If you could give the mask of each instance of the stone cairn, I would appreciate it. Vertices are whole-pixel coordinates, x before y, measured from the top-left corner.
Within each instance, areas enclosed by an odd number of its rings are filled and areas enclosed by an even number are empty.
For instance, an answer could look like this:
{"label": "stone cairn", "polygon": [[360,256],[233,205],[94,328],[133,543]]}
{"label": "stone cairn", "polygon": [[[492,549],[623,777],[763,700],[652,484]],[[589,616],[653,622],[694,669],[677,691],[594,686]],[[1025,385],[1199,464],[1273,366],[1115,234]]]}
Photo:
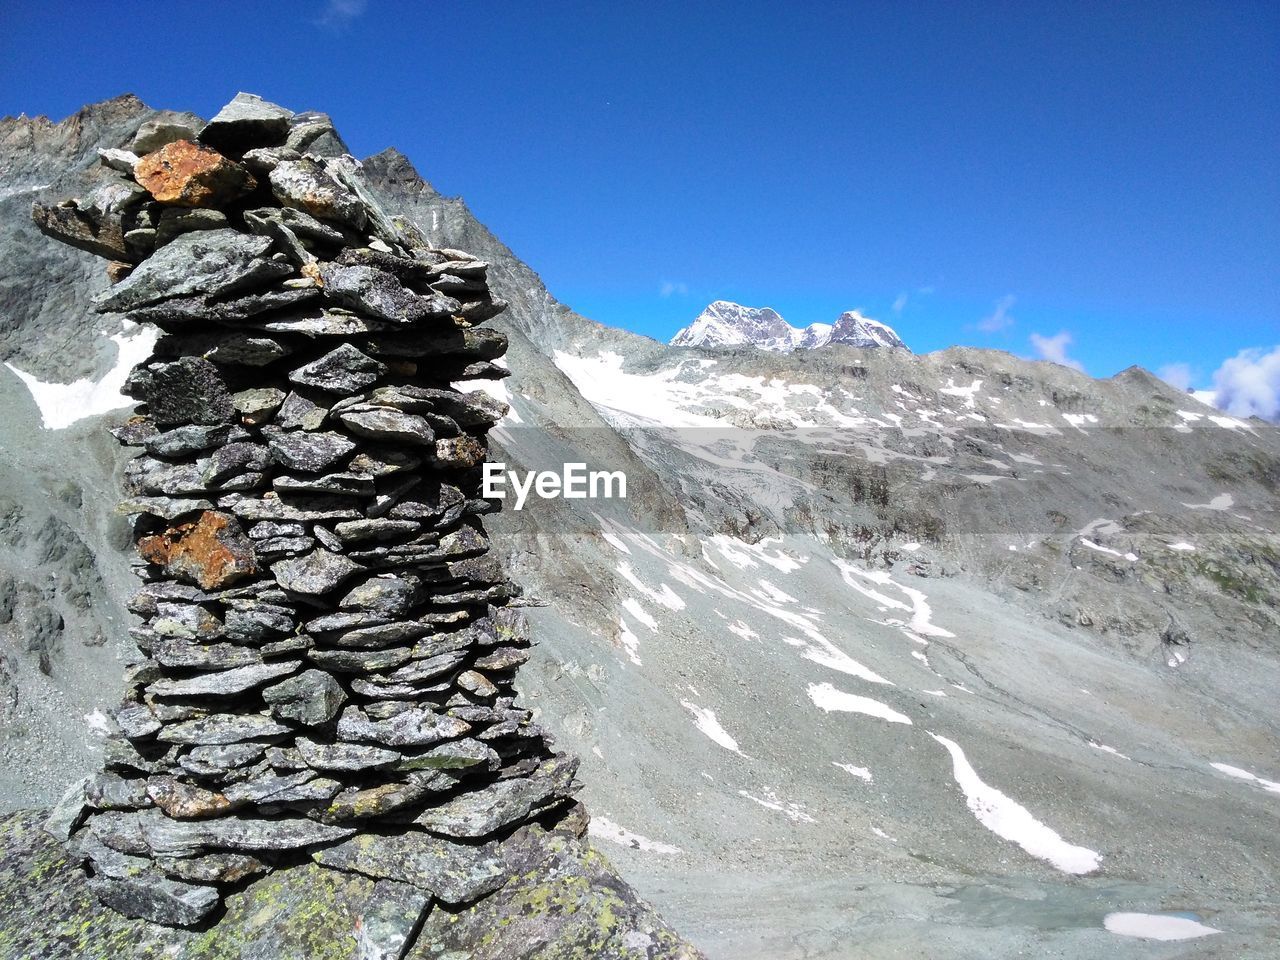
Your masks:
{"label": "stone cairn", "polygon": [[549,738],[514,701],[514,672],[530,656],[526,625],[486,538],[480,516],[494,508],[478,494],[487,431],[507,409],[483,392],[459,392],[455,381],[502,378],[506,337],[480,325],[506,306],[488,292],[485,263],[457,250],[432,248],[413,224],[386,215],[323,115],[297,114],[242,93],[200,130],[157,119],[144,124],[130,150],[101,150],[107,180],[87,198],[32,210],[44,233],[110,259],[110,286],[94,307],[161,328],[154,354],[132,372],[125,391],[146,406],[114,435],[140,452],[127,464],[125,512],[133,523],[140,587],[129,608],[145,622],[131,631],[146,659],[129,666],[102,772],[70,791],[49,822],[87,869],[98,898],[122,913],[173,926],[194,926],[214,914],[226,893],[268,870],[313,858],[323,865],[416,884],[447,905],[470,903],[503,884],[501,839],[529,820],[586,824],[572,793],[577,760],[552,752]]}

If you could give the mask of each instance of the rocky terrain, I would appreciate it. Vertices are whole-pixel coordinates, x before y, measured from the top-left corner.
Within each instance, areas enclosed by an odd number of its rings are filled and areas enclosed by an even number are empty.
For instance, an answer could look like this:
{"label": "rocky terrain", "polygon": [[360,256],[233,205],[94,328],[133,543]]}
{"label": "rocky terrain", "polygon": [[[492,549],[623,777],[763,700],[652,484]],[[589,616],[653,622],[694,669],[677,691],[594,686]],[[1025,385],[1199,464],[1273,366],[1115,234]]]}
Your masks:
{"label": "rocky terrain", "polygon": [[[674,348],[579,318],[455,199],[441,196],[397,153],[366,159],[362,173],[387,213],[418,225],[428,245],[462,249],[489,263],[488,283],[509,309],[485,325],[508,335],[508,376],[490,391],[511,408],[489,435],[507,465],[543,469],[573,460],[628,473],[627,500],[543,500],[487,518],[487,531],[530,600],[531,635],[542,644],[520,674],[519,691],[562,748],[579,755],[592,839],[666,918],[714,957],[1272,957],[1280,940],[1276,819],[1280,797],[1280,730],[1276,725],[1280,446],[1274,426],[1228,417],[1135,368],[1100,382],[1066,368],[963,347],[924,356],[838,344],[783,353],[742,346]],[[106,516],[123,463],[102,428],[124,422],[128,408],[82,420],[58,402],[123,382],[136,330],[89,313],[89,297],[108,286],[89,256],[49,250],[26,218],[32,200],[83,194],[100,169],[96,148],[126,146],[152,110],[120,99],[61,122],[7,120],[0,203],[7,363],[4,469],[13,506],[2,566],[20,597],[5,631],[4,801],[12,810],[50,802],[101,763],[100,718],[121,694],[114,685],[127,650],[128,528]],[[53,278],[35,298],[23,277]]]}
{"label": "rocky terrain", "polygon": [[672,346],[701,347],[730,347],[750,344],[765,350],[787,352],[797,349],[814,349],[832,344],[863,348],[907,348],[905,344],[893,329],[854,310],[843,312],[833,324],[814,323],[800,329],[788,324],[772,307],[754,308],[719,299],[708,306],[692,324],[679,330],[670,341]]}

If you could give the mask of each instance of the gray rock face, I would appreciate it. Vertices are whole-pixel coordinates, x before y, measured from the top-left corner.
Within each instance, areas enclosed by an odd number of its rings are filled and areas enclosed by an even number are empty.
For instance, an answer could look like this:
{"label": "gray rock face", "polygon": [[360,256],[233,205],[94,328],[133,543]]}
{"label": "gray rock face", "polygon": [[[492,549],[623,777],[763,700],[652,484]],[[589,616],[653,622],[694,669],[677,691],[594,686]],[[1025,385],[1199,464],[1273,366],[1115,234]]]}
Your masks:
{"label": "gray rock face", "polygon": [[[182,858],[158,857],[157,868],[196,885],[250,881],[226,898],[226,911],[211,926],[190,930],[127,918],[96,900],[83,873],[67,862],[55,842],[30,825],[30,814],[0,819],[5,856],[0,859],[0,887],[10,894],[0,918],[0,940],[13,958],[52,960],[205,960],[234,957],[244,960],[276,960],[323,956],[328,960],[361,960],[396,957],[440,960],[464,956],[526,960],[550,956],[586,956],[627,960],[698,960],[600,857],[574,836],[522,830],[501,850],[503,868],[514,880],[463,909],[433,908],[427,889],[398,881],[372,879],[375,864],[414,862],[395,853],[369,860],[370,874],[312,863],[259,875],[262,862],[249,853],[217,852]],[[483,875],[483,867],[463,866],[443,882],[470,885],[469,874]],[[493,942],[492,932],[515,929],[500,938],[502,953],[477,953]],[[344,853],[356,863],[367,862],[358,848]]]}
{"label": "gray rock face", "polygon": [[291,391],[284,401],[274,423],[285,429],[317,430],[322,426],[328,414],[328,410]]}
{"label": "gray rock face", "polygon": [[314,807],[326,805],[341,789],[343,784],[330,778],[318,777],[310,769],[290,774],[267,773],[232,785],[225,790],[227,798],[236,803],[252,803],[266,808],[282,805]]}
{"label": "gray rock face", "polygon": [[148,405],[151,417],[158,425],[191,424],[205,426],[218,426],[231,423],[235,412],[229,390],[216,366],[203,358],[185,357],[172,363],[157,364],[147,370],[141,385],[142,397]]}
{"label": "gray rock face", "polygon": [[428,809],[418,816],[415,822],[431,832],[453,837],[477,838],[487,836],[508,825],[526,818],[531,812],[568,795],[577,766],[576,761],[560,760],[547,763],[534,778],[498,781],[484,788],[464,793],[446,803]]}
{"label": "gray rock face", "polygon": [[200,141],[225,152],[241,153],[250,146],[273,146],[283,144],[288,135],[292,113],[255,95],[241,92],[216,115],[199,133]]}
{"label": "gray rock face", "polygon": [[277,663],[252,665],[219,672],[206,674],[185,680],[171,680],[159,681],[149,686],[148,691],[155,696],[176,697],[209,696],[219,697],[243,693],[261,686],[270,681],[295,672],[301,665],[297,660]]}
{"label": "gray rock face", "polygon": [[316,862],[325,866],[357,872],[376,878],[396,880],[422,889],[439,901],[453,905],[468,904],[501,887],[509,879],[497,844],[464,845],[418,832],[399,835],[361,835],[313,855]]}
{"label": "gray rock face", "polygon": [[457,300],[434,293],[425,298],[404,287],[393,275],[371,266],[331,266],[322,273],[327,296],[350,308],[381,319],[402,323],[413,323],[435,318],[445,318],[460,308]]}
{"label": "gray rock face", "polygon": [[[229,638],[244,643],[260,643],[269,638],[291,633],[297,624],[294,609],[245,599],[229,601],[224,617],[224,631]],[[261,541],[255,547],[255,552],[261,552]]]}
{"label": "gray rock face", "polygon": [[348,226],[358,230],[367,224],[367,210],[354,193],[331,176],[320,162],[305,156],[302,160],[280,162],[269,174],[270,185],[275,196],[283,206],[298,209],[319,219]]}
{"label": "gray rock face", "polygon": [[434,446],[435,434],[429,422],[422,417],[383,407],[356,407],[343,410],[338,415],[339,420],[350,432],[362,437],[421,446]]}
{"label": "gray rock face", "polygon": [[[185,337],[195,333],[195,339],[188,341],[166,341],[163,348],[172,350],[176,345],[184,352],[192,352],[206,335],[201,332],[213,324],[252,324],[259,329],[270,330],[272,326],[268,318],[262,316],[281,310],[302,307],[319,296],[319,291],[313,286],[298,288],[284,287],[252,290],[232,295],[232,299],[210,299],[203,296],[176,296],[130,311],[138,321],[154,323],[165,329],[180,331]],[[255,274],[246,279],[246,283],[264,283],[288,273],[289,267],[273,259],[264,262],[263,266],[253,268]],[[224,362],[232,362],[229,357],[235,350],[224,351]]]}
{"label": "gray rock face", "polygon": [[226,215],[216,210],[204,209],[188,209],[172,208],[163,211],[157,223],[155,239],[157,247],[163,246],[182,234],[198,230],[222,229],[229,225]]}
{"label": "gray rock face", "polygon": [[193,140],[197,138],[200,127],[187,118],[195,119],[190,115],[167,115],[149,118],[140,125],[130,145],[130,151],[139,156],[153,152],[169,143],[179,140]]}
{"label": "gray rock face", "polygon": [[322,550],[317,550],[302,557],[281,561],[271,567],[272,571],[280,585],[285,589],[295,593],[310,595],[323,595],[335,589],[348,579],[364,569],[361,565],[349,560],[345,557]]}
{"label": "gray rock face", "polygon": [[165,727],[158,735],[159,740],[172,743],[196,745],[213,745],[232,744],[250,740],[280,736],[289,733],[292,728],[266,716],[256,715],[215,714],[210,716],[173,724]]}
{"label": "gray rock face", "polygon": [[373,746],[349,743],[323,743],[299,738],[296,744],[304,761],[311,767],[318,770],[349,772],[369,770],[390,769],[398,763],[401,754],[397,751]]}
{"label": "gray rock face", "polygon": [[271,462],[267,447],[260,444],[245,442],[225,444],[215,450],[209,458],[201,476],[203,483],[210,486],[216,486],[231,478],[247,473],[261,473]]}
{"label": "gray rock face", "polygon": [[271,239],[246,235],[230,229],[219,229],[183,234],[162,248],[128,276],[94,301],[100,312],[117,312],[148,306],[170,298],[198,295],[204,297],[226,296],[268,283],[291,272],[290,268],[265,258]]}
{"label": "gray rock face", "polygon": [[[245,221],[252,231],[267,236],[278,236],[278,228],[284,228],[297,241],[338,246],[344,243],[344,234],[334,227],[319,220],[302,210],[288,207],[266,207],[245,212]],[[283,157],[281,159],[301,159]]]}
{"label": "gray rock face", "polygon": [[231,364],[256,367],[265,366],[289,355],[290,349],[278,340],[263,336],[248,336],[240,333],[224,334],[183,333],[180,337],[172,336],[161,338],[156,347],[157,355],[172,355],[186,349],[218,364]]}
{"label": "gray rock face", "polygon": [[344,344],[324,356],[293,371],[289,376],[290,382],[298,385],[346,395],[355,393],[377,382],[388,371],[385,365],[367,356],[350,344]]}
{"label": "gray rock face", "polygon": [[180,758],[179,762],[183,769],[198,776],[214,776],[254,763],[263,757],[267,750],[267,744],[260,742],[244,742],[221,745],[200,745],[192,747]]}
{"label": "gray rock face", "polygon": [[107,844],[119,848],[120,844],[137,843],[154,854],[162,856],[188,856],[206,850],[280,851],[297,849],[343,839],[355,832],[351,828],[320,824],[303,819],[256,820],[243,817],[230,817],[208,820],[174,821],[155,809],[131,814],[119,814],[114,821],[103,816],[94,821],[92,829]]}
{"label": "gray rock face", "polygon": [[328,674],[318,670],[307,670],[297,676],[263,690],[263,697],[276,717],[310,726],[317,726],[327,723],[336,716],[347,698],[340,684]]}
{"label": "gray rock face", "polygon": [[188,927],[197,924],[215,910],[221,900],[218,890],[214,887],[179,882],[165,877],[154,869],[127,878],[93,877],[89,880],[90,888],[101,901],[122,915],[168,926]]}
{"label": "gray rock face", "polygon": [[210,670],[229,670],[261,663],[261,653],[255,650],[228,643],[195,643],[188,640],[171,640],[158,642],[151,648],[151,654],[161,666]]}
{"label": "gray rock face", "polygon": [[269,421],[280,408],[286,396],[285,392],[277,388],[253,388],[253,389],[241,391],[233,395],[233,404],[244,422],[248,425],[258,425]]}
{"label": "gray rock face", "polygon": [[371,721],[359,707],[346,707],[339,721],[338,734],[343,741],[354,742],[364,741],[392,747],[425,746],[464,735],[470,731],[470,725],[454,718],[437,714],[424,707],[412,708],[386,720]]}
{"label": "gray rock face", "polygon": [[209,425],[191,424],[178,427],[153,436],[146,441],[146,449],[155,456],[170,457],[181,457],[187,454],[202,452],[222,445],[228,442],[233,428],[228,422]]}
{"label": "gray rock face", "polygon": [[288,469],[314,473],[322,472],[336,466],[356,449],[356,444],[345,436],[337,433],[302,433],[294,432],[272,437],[269,442],[271,452],[276,461]]}
{"label": "gray rock face", "polygon": [[67,842],[84,819],[87,805],[86,789],[89,777],[71,784],[43,822],[44,830],[60,841]]}
{"label": "gray rock face", "polygon": [[407,614],[422,598],[424,585],[422,579],[412,574],[390,574],[371,578],[348,592],[339,602],[341,609],[365,611],[387,617],[397,617]]}

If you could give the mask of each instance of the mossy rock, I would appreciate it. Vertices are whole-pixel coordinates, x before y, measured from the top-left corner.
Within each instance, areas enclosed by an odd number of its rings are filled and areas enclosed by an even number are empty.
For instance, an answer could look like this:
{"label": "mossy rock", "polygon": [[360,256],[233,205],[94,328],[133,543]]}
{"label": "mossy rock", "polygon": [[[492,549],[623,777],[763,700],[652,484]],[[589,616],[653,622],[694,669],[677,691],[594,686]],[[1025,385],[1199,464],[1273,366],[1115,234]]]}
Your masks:
{"label": "mossy rock", "polygon": [[0,960],[347,960],[408,957],[417,960],[656,960],[697,960],[702,956],[682,941],[586,842],[571,834],[527,825],[502,843],[502,859],[512,878],[500,891],[462,910],[431,905],[429,894],[409,884],[308,864],[275,871],[227,897],[225,909],[213,924],[197,930],[177,930],[123,917],[101,904],[91,893],[83,871],[67,857],[64,847],[43,829],[45,812],[28,811],[0,817]]}
{"label": "mossy rock", "polygon": [[126,918],[103,906],[90,891],[83,872],[70,862],[62,845],[43,829],[44,813],[27,811],[0,818],[0,960],[119,960],[126,957],[132,960],[172,960],[175,945],[181,945],[189,934]]}
{"label": "mossy rock", "polygon": [[580,838],[527,825],[503,843],[503,855],[513,879],[495,893],[464,910],[433,909],[407,960],[436,960],[464,955],[469,960],[701,960],[702,954],[685,942],[621,879],[606,859]]}

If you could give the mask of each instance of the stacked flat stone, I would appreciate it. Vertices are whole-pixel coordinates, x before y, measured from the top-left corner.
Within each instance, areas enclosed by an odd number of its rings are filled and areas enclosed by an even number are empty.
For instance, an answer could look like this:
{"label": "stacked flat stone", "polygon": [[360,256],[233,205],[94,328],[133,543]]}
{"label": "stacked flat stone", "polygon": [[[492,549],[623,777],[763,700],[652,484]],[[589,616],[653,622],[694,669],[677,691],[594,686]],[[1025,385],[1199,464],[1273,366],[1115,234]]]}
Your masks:
{"label": "stacked flat stone", "polygon": [[109,258],[112,283],[95,307],[161,328],[153,356],[133,371],[125,391],[145,405],[115,436],[140,452],[127,464],[125,513],[133,520],[141,585],[130,607],[144,622],[131,631],[146,658],[130,666],[102,772],[70,792],[50,822],[87,866],[99,898],[123,913],[174,926],[205,921],[230,889],[270,869],[306,859],[408,884],[447,904],[469,903],[502,885],[501,839],[529,819],[554,820],[572,810],[576,759],[553,753],[548,737],[514,701],[513,677],[529,655],[529,634],[480,521],[494,506],[478,496],[486,433],[507,409],[482,391],[459,392],[456,381],[504,377],[505,336],[480,325],[506,306],[488,292],[485,264],[458,250],[432,249],[412,225],[386,216],[323,115],[299,115],[242,93],[201,130],[145,124],[131,150],[102,151],[109,179],[88,198],[33,210],[36,222],[51,236]]}

